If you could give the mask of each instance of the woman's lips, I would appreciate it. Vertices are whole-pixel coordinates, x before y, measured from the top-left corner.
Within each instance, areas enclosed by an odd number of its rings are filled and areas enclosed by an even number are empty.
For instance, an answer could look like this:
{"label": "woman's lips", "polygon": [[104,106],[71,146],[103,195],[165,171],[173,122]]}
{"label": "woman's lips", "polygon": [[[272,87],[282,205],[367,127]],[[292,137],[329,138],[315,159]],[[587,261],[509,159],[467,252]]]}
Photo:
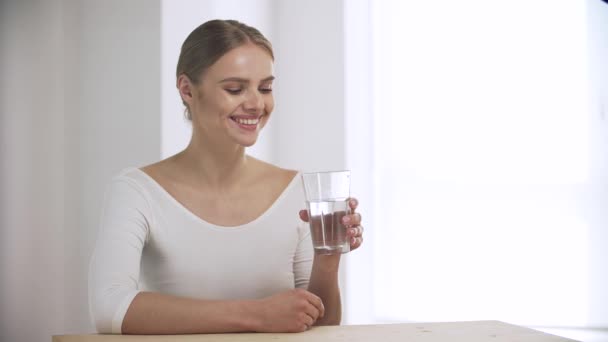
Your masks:
{"label": "woman's lips", "polygon": [[231,116],[230,119],[240,128],[247,131],[256,131],[259,124],[261,120],[261,116],[257,117],[243,116]]}

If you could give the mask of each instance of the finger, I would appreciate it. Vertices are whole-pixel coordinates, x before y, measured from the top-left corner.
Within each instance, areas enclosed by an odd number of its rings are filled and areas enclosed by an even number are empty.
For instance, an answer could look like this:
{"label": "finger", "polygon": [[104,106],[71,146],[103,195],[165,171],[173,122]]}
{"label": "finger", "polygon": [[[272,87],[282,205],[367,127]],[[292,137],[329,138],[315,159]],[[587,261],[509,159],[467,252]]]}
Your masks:
{"label": "finger", "polygon": [[343,216],[342,220],[343,224],[349,227],[358,226],[361,222],[361,216],[359,213],[355,213],[351,215],[347,215]]}
{"label": "finger", "polygon": [[317,296],[310,292],[307,292],[307,298],[310,303],[318,310],[318,317],[323,317],[325,312],[325,309],[321,299]]}
{"label": "finger", "polygon": [[356,208],[357,208],[359,203],[357,199],[355,198],[350,198],[349,201],[349,207],[351,208],[351,212],[354,212]]}
{"label": "finger", "polygon": [[362,220],[362,217],[360,213],[355,213],[351,215],[350,216],[350,224],[353,226],[359,226]]}
{"label": "finger", "polygon": [[352,251],[360,247],[363,241],[363,237],[361,236],[359,237],[352,237],[351,240],[351,245],[350,250]]}
{"label": "finger", "polygon": [[363,231],[363,227],[361,226],[357,226],[348,229],[347,233],[349,236],[356,237],[362,236]]}
{"label": "finger", "polygon": [[352,237],[350,243],[350,250],[351,252],[357,249],[360,245],[360,243],[356,237]]}
{"label": "finger", "polygon": [[355,213],[351,215],[344,215],[342,218],[342,224],[350,228],[351,227],[357,226],[361,224],[361,214],[357,213]]}
{"label": "finger", "polygon": [[305,314],[303,315],[306,317],[302,317],[299,323],[300,326],[298,331],[301,332],[303,332],[309,330],[314,323],[314,320],[309,316]]}
{"label": "finger", "polygon": [[302,221],[307,222],[309,221],[308,211],[306,210],[300,210],[299,213],[299,217],[300,217]]}
{"label": "finger", "polygon": [[306,315],[311,321],[311,322],[309,325],[315,324],[313,323],[320,317],[320,313],[318,309],[313,305],[309,302],[304,311],[304,312]]}
{"label": "finger", "polygon": [[308,330],[314,323],[315,323],[316,319],[307,314],[304,318],[304,322],[306,325]]}

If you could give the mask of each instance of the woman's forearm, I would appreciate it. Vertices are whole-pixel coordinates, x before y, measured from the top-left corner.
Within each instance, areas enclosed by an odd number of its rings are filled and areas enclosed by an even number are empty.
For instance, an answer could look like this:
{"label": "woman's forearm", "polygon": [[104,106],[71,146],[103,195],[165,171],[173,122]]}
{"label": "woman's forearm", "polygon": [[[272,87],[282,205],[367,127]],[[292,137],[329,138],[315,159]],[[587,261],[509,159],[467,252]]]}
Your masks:
{"label": "woman's forearm", "polygon": [[314,255],[313,265],[308,290],[321,298],[325,308],[325,313],[324,317],[317,320],[315,325],[339,325],[341,321],[341,304],[340,291],[338,283],[338,275],[340,255]]}
{"label": "woman's forearm", "polygon": [[256,301],[210,301],[184,298],[149,292],[141,292],[134,299],[129,307],[122,323],[122,334],[182,334],[256,331],[259,325],[256,306]]}

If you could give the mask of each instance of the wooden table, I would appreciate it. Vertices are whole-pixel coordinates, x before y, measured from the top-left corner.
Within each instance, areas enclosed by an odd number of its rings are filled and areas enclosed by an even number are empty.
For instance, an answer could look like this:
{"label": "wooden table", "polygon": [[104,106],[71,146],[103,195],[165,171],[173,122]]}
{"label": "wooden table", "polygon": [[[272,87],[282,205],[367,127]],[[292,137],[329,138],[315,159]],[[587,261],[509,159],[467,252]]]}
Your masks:
{"label": "wooden table", "polygon": [[306,332],[290,334],[268,333],[212,334],[188,335],[74,335],[53,336],[53,342],[158,342],[162,341],[183,342],[199,342],[218,341],[222,342],[241,341],[258,342],[265,341],[288,342],[310,341],[329,342],[335,341],[362,342],[386,342],[421,341],[425,342],[454,341],[472,342],[489,341],[499,342],[508,341],[519,341],[523,342],[534,341],[542,342],[547,341],[574,341],[569,339],[548,334],[538,331],[497,321],[472,321],[470,322],[424,323],[389,324],[373,325],[351,325],[320,327],[315,327]]}

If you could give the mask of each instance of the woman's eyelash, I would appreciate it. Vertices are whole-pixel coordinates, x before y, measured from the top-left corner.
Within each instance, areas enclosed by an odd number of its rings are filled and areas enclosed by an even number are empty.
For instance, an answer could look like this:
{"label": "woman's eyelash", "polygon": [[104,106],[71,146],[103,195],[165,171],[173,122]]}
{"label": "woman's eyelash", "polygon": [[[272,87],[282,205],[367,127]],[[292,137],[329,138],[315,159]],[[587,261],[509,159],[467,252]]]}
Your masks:
{"label": "woman's eyelash", "polygon": [[[243,89],[224,89],[229,93],[235,95],[239,94],[241,93]],[[272,92],[272,88],[260,88],[259,91],[263,93],[268,93]]]}

